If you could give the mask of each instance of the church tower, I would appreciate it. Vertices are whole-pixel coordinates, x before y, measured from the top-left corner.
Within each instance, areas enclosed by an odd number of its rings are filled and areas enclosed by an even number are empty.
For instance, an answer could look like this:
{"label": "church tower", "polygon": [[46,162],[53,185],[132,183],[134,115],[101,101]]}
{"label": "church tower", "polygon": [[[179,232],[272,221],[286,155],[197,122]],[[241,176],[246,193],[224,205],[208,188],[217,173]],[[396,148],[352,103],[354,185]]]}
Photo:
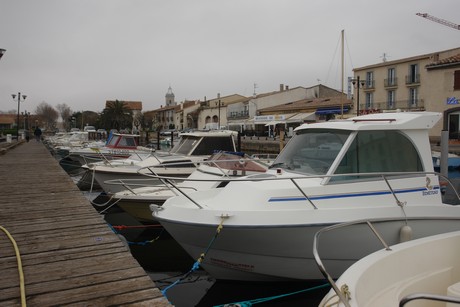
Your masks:
{"label": "church tower", "polygon": [[172,90],[171,86],[169,86],[168,90],[165,96],[165,102],[166,106],[171,106],[176,105],[175,100],[175,96]]}

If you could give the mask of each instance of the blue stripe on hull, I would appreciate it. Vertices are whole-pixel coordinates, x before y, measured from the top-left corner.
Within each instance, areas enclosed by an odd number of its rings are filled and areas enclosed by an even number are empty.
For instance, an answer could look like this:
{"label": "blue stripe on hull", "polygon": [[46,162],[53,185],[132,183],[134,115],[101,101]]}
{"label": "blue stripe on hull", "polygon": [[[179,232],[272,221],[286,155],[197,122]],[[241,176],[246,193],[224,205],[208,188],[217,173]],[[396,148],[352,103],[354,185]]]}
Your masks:
{"label": "blue stripe on hull", "polygon": [[[388,195],[393,193],[390,191],[373,191],[375,192],[356,193],[344,194],[340,194],[320,196],[313,196],[308,198],[311,200],[315,200],[336,199],[342,198],[359,197],[375,196],[384,195]],[[269,202],[276,202],[297,201],[304,201],[307,199],[304,197],[273,197],[269,199]],[[422,187],[420,188],[408,189],[404,190],[394,191],[395,194],[401,194],[419,192],[427,191],[426,187]],[[435,186],[432,190],[440,190],[439,186]]]}

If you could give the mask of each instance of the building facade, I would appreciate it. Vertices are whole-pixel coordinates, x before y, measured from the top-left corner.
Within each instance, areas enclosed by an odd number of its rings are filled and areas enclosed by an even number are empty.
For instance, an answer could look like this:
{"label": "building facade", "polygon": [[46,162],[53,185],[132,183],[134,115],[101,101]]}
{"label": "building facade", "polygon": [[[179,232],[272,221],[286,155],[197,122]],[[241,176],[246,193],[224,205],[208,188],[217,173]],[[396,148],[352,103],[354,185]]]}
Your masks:
{"label": "building facade", "polygon": [[401,111],[423,111],[446,112],[450,114],[430,130],[430,136],[439,138],[443,127],[448,127],[450,136],[458,135],[460,110],[456,110],[460,99],[460,87],[459,83],[460,73],[460,48],[453,49],[416,56],[393,61],[388,61],[354,69],[354,76],[350,81],[355,92],[353,98],[356,114],[364,114],[376,112]]}

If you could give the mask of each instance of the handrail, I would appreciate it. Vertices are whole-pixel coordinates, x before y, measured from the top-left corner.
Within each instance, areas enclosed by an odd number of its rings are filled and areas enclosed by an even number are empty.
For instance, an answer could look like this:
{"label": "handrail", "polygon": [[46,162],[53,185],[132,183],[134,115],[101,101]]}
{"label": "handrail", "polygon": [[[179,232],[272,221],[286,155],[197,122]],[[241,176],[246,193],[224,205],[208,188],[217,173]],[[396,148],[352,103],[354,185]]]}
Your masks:
{"label": "handrail", "polygon": [[325,227],[316,232],[314,237],[313,244],[313,253],[314,257],[319,269],[323,275],[327,280],[333,289],[336,293],[340,300],[346,307],[351,307],[346,298],[337,286],[331,275],[327,271],[319,255],[318,248],[320,235],[325,232],[359,224],[367,224],[371,230],[387,251],[392,250],[375,228],[371,222],[372,221],[376,222],[380,220],[357,220],[355,221],[347,222],[345,223],[335,224],[331,226]]}
{"label": "handrail", "polygon": [[[357,173],[343,174],[321,175],[295,175],[278,177],[274,175],[262,176],[255,174],[242,177],[225,179],[229,182],[261,181],[282,180],[290,180],[293,184],[314,209],[318,209],[297,183],[296,180],[305,179],[316,179],[349,176],[372,177],[376,178],[381,177],[388,187],[388,190],[393,196],[397,205],[403,209],[405,204],[398,199],[395,192],[392,188],[387,177],[394,176],[408,176],[413,175],[417,176],[434,175],[444,178],[452,188],[456,195],[458,200],[460,201],[460,197],[449,178],[437,172],[388,172],[386,173]],[[211,182],[220,181],[220,179],[214,178],[207,179],[201,178],[187,178],[186,181],[192,181]],[[154,178],[172,180],[184,180],[184,178],[166,176],[162,176],[149,174],[148,176]]]}
{"label": "handrail", "polygon": [[405,304],[414,300],[418,300],[423,299],[437,301],[442,302],[446,302],[460,304],[460,298],[442,295],[438,295],[426,293],[414,293],[406,296],[402,298],[399,304],[399,307],[401,307],[405,306]]}

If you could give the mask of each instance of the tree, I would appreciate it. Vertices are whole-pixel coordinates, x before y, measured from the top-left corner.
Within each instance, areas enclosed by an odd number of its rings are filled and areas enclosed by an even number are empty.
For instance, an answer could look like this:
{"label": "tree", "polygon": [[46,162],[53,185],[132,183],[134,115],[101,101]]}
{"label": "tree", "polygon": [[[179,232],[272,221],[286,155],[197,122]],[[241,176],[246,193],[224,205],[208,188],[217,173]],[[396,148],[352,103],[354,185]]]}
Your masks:
{"label": "tree", "polygon": [[126,107],[125,102],[116,100],[116,101],[109,103],[106,109],[104,109],[101,115],[101,123],[105,129],[109,130],[113,128],[120,130],[128,127],[131,128],[132,122],[132,111]]}
{"label": "tree", "polygon": [[56,128],[57,124],[57,120],[59,116],[58,112],[50,105],[47,103],[43,101],[43,102],[39,104],[36,108],[35,113],[37,117],[38,122],[38,126],[42,126],[43,128],[43,125],[46,130],[52,129],[53,130]]}
{"label": "tree", "polygon": [[102,126],[99,123],[99,114],[93,111],[83,111],[81,112],[75,112],[70,115],[69,120],[73,128],[80,128],[82,131],[84,128],[84,126],[88,125],[98,127]]}
{"label": "tree", "polygon": [[71,117],[72,111],[69,106],[64,103],[65,104],[58,104],[56,107],[64,124],[65,129],[68,130],[70,129],[72,123],[71,121]]}

